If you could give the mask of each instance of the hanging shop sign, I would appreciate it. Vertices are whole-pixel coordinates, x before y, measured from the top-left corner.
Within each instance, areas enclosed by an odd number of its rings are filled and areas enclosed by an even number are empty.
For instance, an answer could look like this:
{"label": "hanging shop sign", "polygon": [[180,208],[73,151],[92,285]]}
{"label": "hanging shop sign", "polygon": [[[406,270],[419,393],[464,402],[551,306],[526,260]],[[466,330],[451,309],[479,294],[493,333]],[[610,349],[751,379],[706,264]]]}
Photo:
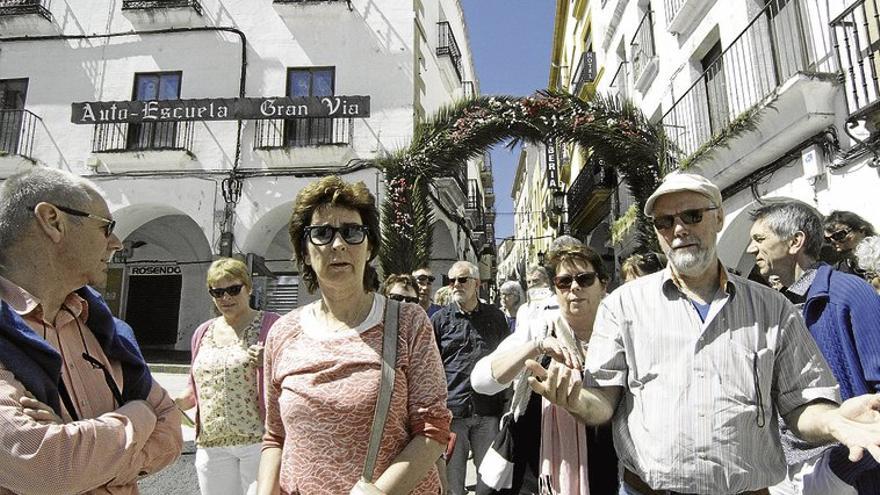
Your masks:
{"label": "hanging shop sign", "polygon": [[156,276],[177,275],[181,275],[181,269],[179,265],[173,264],[163,264],[159,265],[138,265],[130,266],[129,270],[129,274],[133,276]]}
{"label": "hanging shop sign", "polygon": [[557,158],[557,148],[555,139],[551,139],[545,143],[546,155],[546,176],[548,189],[553,190],[558,188],[559,184]]}
{"label": "hanging shop sign", "polygon": [[275,97],[251,98],[124,101],[78,102],[72,103],[71,123],[88,125],[112,123],[174,122],[181,121],[224,121],[321,117],[328,118],[364,118],[370,116],[370,96],[351,95],[347,96],[303,97]]}

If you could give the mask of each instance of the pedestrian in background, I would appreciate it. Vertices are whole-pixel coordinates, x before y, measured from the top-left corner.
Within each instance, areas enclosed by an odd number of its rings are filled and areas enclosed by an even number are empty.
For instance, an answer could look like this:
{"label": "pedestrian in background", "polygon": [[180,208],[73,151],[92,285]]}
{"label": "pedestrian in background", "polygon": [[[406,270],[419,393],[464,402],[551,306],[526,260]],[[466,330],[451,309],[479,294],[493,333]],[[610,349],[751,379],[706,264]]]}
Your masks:
{"label": "pedestrian in background", "polygon": [[[605,293],[608,277],[600,257],[591,249],[572,237],[563,235],[552,243],[547,256],[549,265],[554,273],[555,298],[560,310],[545,309],[522,321],[514,333],[503,341],[496,350],[478,362],[470,376],[474,390],[486,394],[498,393],[513,384],[513,397],[504,421],[513,421],[510,425],[514,448],[512,486],[497,492],[502,495],[553,493],[572,495],[616,493],[618,488],[618,467],[610,426],[586,427],[564,410],[541,400],[541,396],[530,389],[527,380],[530,375],[524,364],[529,359],[541,361],[552,359],[580,374],[597,309]],[[538,478],[549,491],[539,491]]]}
{"label": "pedestrian in background", "polygon": [[[484,395],[476,392],[471,388],[470,376],[476,362],[493,351],[509,333],[504,314],[496,307],[481,302],[478,297],[479,273],[477,266],[467,261],[458,261],[452,265],[448,273],[452,290],[452,302],[434,314],[431,318],[445,371],[448,390],[447,404],[453,415],[451,429],[456,435],[456,443],[447,467],[449,486],[448,495],[465,495],[465,480],[468,456],[472,452],[474,463],[478,467],[498,431],[499,421],[503,411],[504,394]],[[482,493],[486,488],[477,475],[477,491]]]}
{"label": "pedestrian in background", "polygon": [[650,252],[645,253],[634,253],[624,260],[621,266],[621,271],[624,282],[629,282],[643,276],[658,272],[666,266],[666,257],[660,253]]}
{"label": "pedestrian in background", "polygon": [[855,252],[859,268],[865,271],[865,277],[880,295],[880,236],[871,236],[866,238],[856,247]]}
{"label": "pedestrian in background", "polygon": [[412,276],[414,277],[418,284],[419,303],[430,317],[436,312],[442,308],[443,304],[436,304],[432,298],[433,286],[435,278],[431,269],[427,266],[423,266],[412,272]]}
{"label": "pedestrian in background", "polygon": [[824,220],[824,238],[833,248],[835,259],[827,260],[836,270],[864,277],[864,271],[858,265],[854,252],[855,248],[864,238],[876,235],[875,230],[871,223],[855,213],[848,211],[841,211],[837,210],[830,213]]}
{"label": "pedestrian in background", "polygon": [[440,307],[448,305],[451,301],[451,296],[452,290],[450,286],[443,286],[436,291],[434,295],[434,303]]}
{"label": "pedestrian in background", "polygon": [[401,302],[407,302],[417,304],[420,302],[417,290],[418,287],[415,279],[410,274],[392,274],[387,277],[383,283],[383,293],[387,298]]}
{"label": "pedestrian in background", "polygon": [[195,330],[191,343],[192,358],[189,385],[175,401],[183,411],[196,407],[195,423],[197,448],[195,464],[201,495],[255,495],[265,417],[265,401],[263,385],[263,345],[272,325],[280,316],[275,313],[255,310],[249,306],[253,283],[245,263],[235,259],[221,258],[212,263],[207,272],[207,289],[220,316],[205,322]]}
{"label": "pedestrian in background", "polygon": [[511,333],[515,332],[517,311],[521,305],[525,302],[525,294],[520,284],[515,281],[508,281],[501,285],[499,290],[501,297],[501,308],[507,321]]}
{"label": "pedestrian in background", "polygon": [[380,250],[379,216],[375,199],[363,183],[350,184],[333,175],[307,185],[297,196],[289,227],[291,241],[302,275],[302,283],[310,293],[320,289],[321,299],[283,315],[271,330],[265,349],[266,425],[259,478],[258,494],[338,495],[343,494],[406,493],[436,495],[441,487],[435,464],[448,443],[450,414],[446,407],[446,383],[432,328],[425,312],[417,304],[401,303],[399,309],[396,368],[391,400],[370,484],[359,479],[364,469],[380,384],[387,298],[370,290],[377,275],[369,263]]}

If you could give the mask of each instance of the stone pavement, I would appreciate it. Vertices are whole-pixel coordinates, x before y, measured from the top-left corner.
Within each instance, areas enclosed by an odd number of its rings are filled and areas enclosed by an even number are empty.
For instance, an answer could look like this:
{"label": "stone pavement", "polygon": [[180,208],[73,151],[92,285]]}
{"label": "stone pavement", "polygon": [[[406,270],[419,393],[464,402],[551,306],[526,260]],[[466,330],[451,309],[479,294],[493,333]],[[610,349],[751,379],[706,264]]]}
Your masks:
{"label": "stone pavement", "polygon": [[[172,465],[160,472],[142,479],[138,484],[142,495],[195,495],[199,493],[196,474],[194,466],[195,452],[195,429],[188,427],[182,426],[185,445],[181,457]],[[182,392],[188,381],[188,367],[176,365],[168,366],[150,364],[154,378],[174,397]],[[475,483],[476,471],[472,461],[468,462],[467,484],[471,486]]]}

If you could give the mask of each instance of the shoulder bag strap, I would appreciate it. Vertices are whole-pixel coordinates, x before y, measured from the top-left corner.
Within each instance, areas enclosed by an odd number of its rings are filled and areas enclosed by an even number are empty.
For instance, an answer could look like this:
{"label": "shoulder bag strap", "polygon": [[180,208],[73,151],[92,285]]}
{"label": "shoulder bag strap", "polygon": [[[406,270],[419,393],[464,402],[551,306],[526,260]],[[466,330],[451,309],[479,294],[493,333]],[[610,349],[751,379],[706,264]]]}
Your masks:
{"label": "shoulder bag strap", "polygon": [[390,405],[395,376],[395,369],[397,350],[397,343],[400,303],[390,299],[386,300],[383,336],[381,380],[375,413],[372,424],[369,445],[362,475],[363,479],[371,483],[373,471],[375,467],[384,428]]}

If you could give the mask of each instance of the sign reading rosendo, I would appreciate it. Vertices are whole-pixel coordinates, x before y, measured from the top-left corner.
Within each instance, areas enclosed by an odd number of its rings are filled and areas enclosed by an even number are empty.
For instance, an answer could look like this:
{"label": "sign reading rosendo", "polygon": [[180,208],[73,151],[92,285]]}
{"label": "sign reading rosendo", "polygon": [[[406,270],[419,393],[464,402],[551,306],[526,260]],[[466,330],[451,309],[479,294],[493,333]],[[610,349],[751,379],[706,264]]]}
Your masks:
{"label": "sign reading rosendo", "polygon": [[228,99],[203,99],[95,102],[80,102],[72,103],[71,122],[75,124],[132,123],[188,121],[216,121],[299,118],[314,117],[337,118],[361,118],[370,116],[370,97],[357,95],[351,96],[297,97],[236,98]]}

